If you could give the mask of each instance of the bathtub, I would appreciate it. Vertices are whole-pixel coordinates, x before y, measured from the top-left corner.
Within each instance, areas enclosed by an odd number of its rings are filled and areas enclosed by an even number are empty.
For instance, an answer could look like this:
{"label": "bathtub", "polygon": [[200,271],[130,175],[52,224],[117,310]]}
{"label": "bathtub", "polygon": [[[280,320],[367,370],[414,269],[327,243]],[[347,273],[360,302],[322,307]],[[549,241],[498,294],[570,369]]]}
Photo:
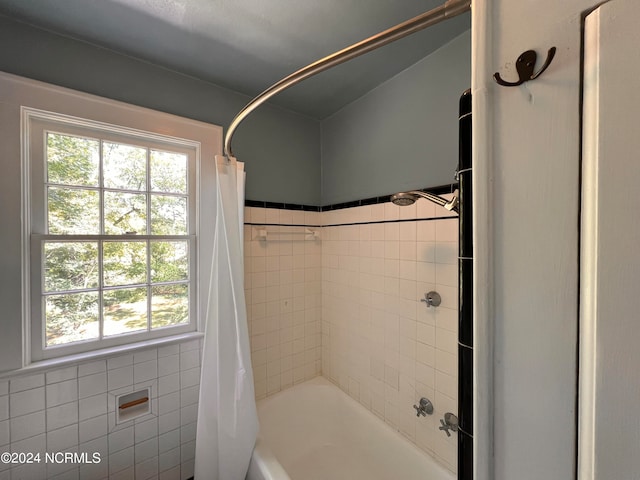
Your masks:
{"label": "bathtub", "polygon": [[454,475],[441,466],[394,430],[323,377],[318,377],[258,402],[260,431],[246,480],[388,480],[392,479],[413,480],[454,480]]}

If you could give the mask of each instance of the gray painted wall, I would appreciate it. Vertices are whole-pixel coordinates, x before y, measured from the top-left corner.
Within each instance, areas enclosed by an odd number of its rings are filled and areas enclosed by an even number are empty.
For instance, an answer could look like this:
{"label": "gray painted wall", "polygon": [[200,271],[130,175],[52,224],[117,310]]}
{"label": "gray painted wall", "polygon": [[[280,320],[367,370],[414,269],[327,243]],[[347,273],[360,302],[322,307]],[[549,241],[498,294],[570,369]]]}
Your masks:
{"label": "gray painted wall", "polygon": [[[62,86],[226,127],[238,111],[249,101],[249,97],[112,51],[52,33],[0,16],[0,70]],[[320,130],[318,121],[277,107],[265,106],[252,115],[239,129],[234,138],[234,152],[238,158],[246,163],[247,176],[246,197],[250,199],[316,205],[320,205]]]}
{"label": "gray painted wall", "polygon": [[[387,194],[397,191],[452,183],[457,161],[457,109],[459,95],[470,85],[470,33],[466,32],[440,49],[321,122],[271,105],[263,106],[250,116],[235,134],[233,147],[236,156],[246,163],[247,177],[246,198],[254,200],[319,205],[324,205]],[[236,92],[99,47],[40,29],[0,16],[0,44],[9,46],[0,50],[0,70],[62,86],[226,127],[249,98]]]}
{"label": "gray painted wall", "polygon": [[343,202],[392,193],[398,191],[434,186],[452,183],[458,155],[458,101],[461,93],[471,85],[471,40],[469,30],[438,50],[326,119],[322,121],[322,178],[321,197],[323,205]]}

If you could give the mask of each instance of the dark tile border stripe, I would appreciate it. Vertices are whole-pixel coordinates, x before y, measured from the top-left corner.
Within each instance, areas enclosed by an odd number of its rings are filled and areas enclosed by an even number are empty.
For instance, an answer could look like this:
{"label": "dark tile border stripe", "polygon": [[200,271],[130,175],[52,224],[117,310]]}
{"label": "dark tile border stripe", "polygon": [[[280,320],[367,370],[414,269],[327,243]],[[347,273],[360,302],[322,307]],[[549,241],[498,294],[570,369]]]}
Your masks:
{"label": "dark tile border stripe", "polygon": [[396,223],[412,222],[421,221],[430,221],[452,219],[458,220],[458,216],[445,216],[443,217],[438,217],[420,218],[408,219],[386,220],[373,221],[359,222],[346,223],[330,224],[322,225],[322,227],[354,226],[357,225],[379,224]]}
{"label": "dark tile border stripe", "polygon": [[298,210],[316,212],[320,212],[323,207],[317,206],[296,204],[258,201],[246,199],[245,202],[245,207],[271,208],[275,209]]}
{"label": "dark tile border stripe", "polygon": [[244,226],[270,226],[293,227],[319,228],[332,227],[351,226],[375,224],[400,223],[409,222],[442,220],[453,219],[458,220],[458,216],[445,216],[443,217],[417,218],[413,219],[382,220],[378,221],[355,222],[349,223],[327,224],[316,224],[312,225],[306,224],[289,224],[273,223],[245,222]]}
{"label": "dark tile border stripe", "polygon": [[[391,194],[347,202],[322,206],[317,206],[296,204],[249,200],[245,200],[245,206],[250,207],[267,208],[293,210],[299,210],[317,212],[329,211],[347,208],[385,203],[389,202]],[[458,186],[457,182],[451,184],[428,188],[420,189],[420,191],[437,195],[452,193]]]}

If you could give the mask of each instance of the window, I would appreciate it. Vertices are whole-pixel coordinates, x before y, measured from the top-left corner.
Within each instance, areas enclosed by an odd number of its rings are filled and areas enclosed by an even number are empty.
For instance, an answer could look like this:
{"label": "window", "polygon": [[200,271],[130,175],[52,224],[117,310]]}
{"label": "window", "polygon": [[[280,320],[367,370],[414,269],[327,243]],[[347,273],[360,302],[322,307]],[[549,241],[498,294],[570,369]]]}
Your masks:
{"label": "window", "polygon": [[28,129],[30,181],[31,347],[32,359],[43,359],[161,337],[195,330],[197,261],[196,236],[196,182],[198,143],[64,116],[32,112]]}

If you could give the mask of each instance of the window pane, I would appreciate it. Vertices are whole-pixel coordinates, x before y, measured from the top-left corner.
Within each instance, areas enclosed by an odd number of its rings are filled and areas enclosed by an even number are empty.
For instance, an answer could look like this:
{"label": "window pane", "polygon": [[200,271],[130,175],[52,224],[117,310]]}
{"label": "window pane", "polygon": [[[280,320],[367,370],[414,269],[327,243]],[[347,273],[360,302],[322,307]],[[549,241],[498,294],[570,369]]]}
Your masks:
{"label": "window pane", "polygon": [[47,214],[48,233],[53,234],[100,234],[99,209],[99,191],[92,190],[55,187],[48,187],[47,202],[48,200]]}
{"label": "window pane", "polygon": [[151,328],[158,328],[181,324],[185,324],[189,322],[189,306],[188,285],[184,284],[170,284],[172,285],[152,286],[152,311]]}
{"label": "window pane", "polygon": [[188,247],[186,241],[179,241],[155,242],[151,242],[151,281],[155,283],[162,282],[179,281],[188,279]]}
{"label": "window pane", "polygon": [[187,155],[178,153],[150,150],[150,174],[151,190],[170,193],[178,193],[187,194]]}
{"label": "window pane", "polygon": [[46,329],[46,345],[51,346],[98,338],[99,334],[99,297],[98,292],[86,292],[86,293],[55,295],[47,296],[45,301]]}
{"label": "window pane", "polygon": [[135,194],[111,192],[104,192],[104,226],[106,234],[146,234],[146,194]]}
{"label": "window pane", "polygon": [[187,235],[187,202],[185,197],[180,197],[156,195],[151,195],[151,235]]}
{"label": "window pane", "polygon": [[98,186],[99,172],[99,144],[97,140],[47,132],[47,182],[52,183],[83,186]]}
{"label": "window pane", "polygon": [[104,325],[103,331],[105,337],[124,333],[128,333],[147,329],[147,288],[130,288],[128,289],[121,289],[104,291],[103,297],[104,313],[103,311]]}
{"label": "window pane", "polygon": [[147,190],[146,177],[146,148],[135,147],[133,146],[108,142],[103,142],[103,166],[104,188],[111,188],[143,191]]}
{"label": "window pane", "polygon": [[44,247],[44,284],[46,292],[94,288],[98,288],[98,276],[99,272],[98,261],[98,246],[96,242],[45,242]]}
{"label": "window pane", "polygon": [[136,242],[103,242],[103,266],[104,284],[107,286],[117,286],[124,285],[141,284],[147,282],[147,271],[146,242],[142,241]]}

